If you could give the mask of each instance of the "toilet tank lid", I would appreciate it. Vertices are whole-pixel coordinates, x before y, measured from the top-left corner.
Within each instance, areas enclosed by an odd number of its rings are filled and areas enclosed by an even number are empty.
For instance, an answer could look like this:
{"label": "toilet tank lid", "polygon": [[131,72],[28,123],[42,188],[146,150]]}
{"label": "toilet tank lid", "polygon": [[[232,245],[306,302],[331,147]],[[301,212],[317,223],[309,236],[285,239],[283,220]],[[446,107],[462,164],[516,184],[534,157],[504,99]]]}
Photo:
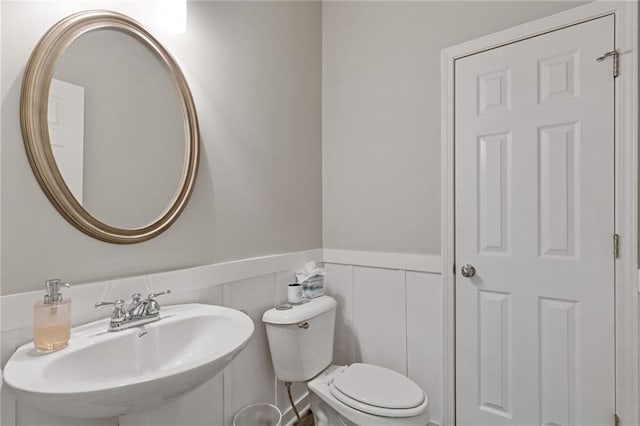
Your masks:
{"label": "toilet tank lid", "polygon": [[290,324],[294,324],[308,320],[333,309],[337,306],[337,302],[331,296],[322,296],[299,305],[293,305],[291,309],[285,310],[278,310],[274,308],[267,310],[264,314],[262,319],[264,323],[285,325]]}

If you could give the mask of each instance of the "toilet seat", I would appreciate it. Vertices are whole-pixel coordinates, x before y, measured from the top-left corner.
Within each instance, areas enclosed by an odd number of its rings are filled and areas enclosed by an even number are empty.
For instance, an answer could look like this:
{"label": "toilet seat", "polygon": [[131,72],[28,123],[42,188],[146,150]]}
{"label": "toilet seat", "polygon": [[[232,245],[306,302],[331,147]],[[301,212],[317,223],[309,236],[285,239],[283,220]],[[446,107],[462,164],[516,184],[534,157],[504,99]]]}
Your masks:
{"label": "toilet seat", "polygon": [[372,415],[395,418],[416,416],[422,413],[428,403],[428,399],[420,387],[406,377],[396,372],[386,368],[373,365],[356,363],[349,366],[336,375],[329,387],[330,393],[339,401],[352,408]]}

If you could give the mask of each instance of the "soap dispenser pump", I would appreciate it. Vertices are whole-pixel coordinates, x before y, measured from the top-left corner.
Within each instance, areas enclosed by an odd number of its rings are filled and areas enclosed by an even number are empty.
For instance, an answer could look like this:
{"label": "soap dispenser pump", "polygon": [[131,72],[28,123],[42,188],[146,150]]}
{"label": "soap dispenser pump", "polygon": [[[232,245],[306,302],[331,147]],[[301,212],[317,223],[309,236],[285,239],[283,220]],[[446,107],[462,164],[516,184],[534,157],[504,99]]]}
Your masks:
{"label": "soap dispenser pump", "polygon": [[45,281],[45,293],[43,301],[39,301],[34,304],[33,333],[33,341],[36,348],[42,351],[55,351],[64,348],[68,343],[70,336],[70,324],[71,302],[70,298],[63,298],[60,290],[62,286],[69,287],[69,283],[64,283],[59,279],[52,279]]}

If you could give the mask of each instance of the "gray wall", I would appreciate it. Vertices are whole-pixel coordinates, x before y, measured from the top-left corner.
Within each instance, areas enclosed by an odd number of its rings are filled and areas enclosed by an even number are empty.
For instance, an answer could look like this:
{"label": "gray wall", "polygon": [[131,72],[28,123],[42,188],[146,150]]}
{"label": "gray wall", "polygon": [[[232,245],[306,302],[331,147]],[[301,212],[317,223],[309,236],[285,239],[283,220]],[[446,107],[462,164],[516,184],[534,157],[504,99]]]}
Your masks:
{"label": "gray wall", "polygon": [[324,248],[428,254],[440,254],[440,52],[444,48],[579,5],[575,2],[428,2],[323,2],[323,152]]}
{"label": "gray wall", "polygon": [[[1,2],[2,46],[1,247],[2,295],[40,288],[42,280],[57,275],[75,283],[319,247],[346,249],[436,254],[440,252],[440,53],[442,48],[578,5],[572,2],[353,2],[307,2],[189,2],[188,33],[172,37],[155,27],[151,3],[93,1],[80,3],[70,2]],[[23,67],[36,42],[55,21],[80,9],[107,8],[127,13],[151,29],[177,58],[189,80],[199,113],[203,146],[200,173],[191,202],[175,225],[157,239],[131,246],[116,246],[91,239],[73,228],[56,212],[37,185],[26,160],[19,129],[18,104]],[[324,236],[322,232],[322,209],[324,213]]]}
{"label": "gray wall", "polygon": [[[321,6],[319,2],[189,2],[187,34],[171,36],[154,27],[153,3],[109,2],[70,2],[1,2],[2,113],[1,146],[1,269],[2,295],[38,289],[46,278],[59,277],[72,282],[84,282],[251,257],[321,247]],[[203,152],[197,183],[191,200],[181,217],[167,232],[147,242],[126,246],[108,244],[89,238],[66,222],[47,200],[33,176],[25,155],[20,133],[18,108],[22,73],[29,55],[43,33],[59,19],[78,10],[91,8],[112,9],[126,13],[150,28],[173,54],[181,65],[191,86],[200,120]]]}

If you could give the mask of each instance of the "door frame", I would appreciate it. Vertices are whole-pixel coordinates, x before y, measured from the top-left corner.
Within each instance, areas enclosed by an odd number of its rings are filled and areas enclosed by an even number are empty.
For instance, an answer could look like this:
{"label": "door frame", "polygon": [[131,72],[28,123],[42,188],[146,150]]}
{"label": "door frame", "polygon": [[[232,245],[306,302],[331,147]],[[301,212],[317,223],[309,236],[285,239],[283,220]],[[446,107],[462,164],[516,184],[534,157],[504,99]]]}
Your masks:
{"label": "door frame", "polygon": [[612,1],[600,0],[442,50],[441,57],[441,94],[442,232],[442,267],[444,314],[443,398],[444,402],[443,425],[455,425],[455,276],[454,272],[455,256],[454,132],[455,128],[455,61],[464,57],[608,15],[615,15],[615,45],[620,51],[620,75],[614,80],[615,96],[615,119],[614,123],[615,141],[615,231],[620,237],[620,255],[615,261],[616,414],[620,417],[622,426],[640,425],[640,398],[638,302],[640,291],[638,268],[638,113],[638,3],[634,1]]}

